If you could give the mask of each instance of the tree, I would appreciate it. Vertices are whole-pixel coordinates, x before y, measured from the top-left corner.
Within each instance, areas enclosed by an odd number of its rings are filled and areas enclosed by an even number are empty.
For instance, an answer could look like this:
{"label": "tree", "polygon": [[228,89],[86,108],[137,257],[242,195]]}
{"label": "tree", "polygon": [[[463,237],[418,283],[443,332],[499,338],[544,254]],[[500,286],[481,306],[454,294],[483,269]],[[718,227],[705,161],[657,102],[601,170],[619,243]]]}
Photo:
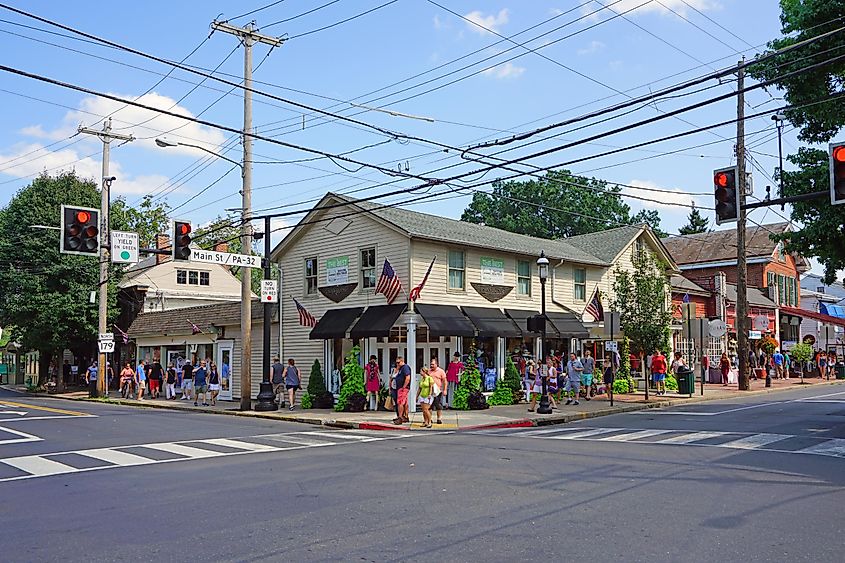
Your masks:
{"label": "tree", "polygon": [[709,219],[703,216],[693,203],[692,208],[688,216],[688,223],[679,229],[679,233],[682,235],[687,235],[704,233],[712,231],[709,227]]}
{"label": "tree", "polygon": [[506,364],[505,375],[503,380],[511,390],[513,395],[513,403],[518,403],[524,396],[524,391],[523,384],[516,366],[511,358],[507,357]]}
{"label": "tree", "polygon": [[[845,47],[845,36],[840,32],[750,67],[748,72],[757,80],[775,80],[785,99],[793,107],[785,111],[786,118],[800,130],[799,138],[810,143],[825,143],[832,139],[845,125],[845,105],[833,97],[844,92],[845,60],[832,61],[812,70],[792,76],[785,75],[831,59]],[[827,197],[792,204],[791,219],[802,226],[795,231],[772,237],[784,242],[786,251],[818,258],[825,270],[824,281],[831,284],[835,279],[837,270],[845,268],[845,234],[841,231],[845,220],[845,206],[831,206]],[[781,20],[783,36],[768,43],[770,50],[777,50],[828,32],[840,27],[843,14],[843,3],[827,0],[781,0]],[[788,161],[799,168],[794,172],[778,172],[783,178],[785,197],[824,190],[829,187],[827,155],[824,151],[801,147],[796,154],[787,157]]]}
{"label": "tree", "polygon": [[636,354],[650,354],[658,348],[667,352],[670,338],[670,325],[672,318],[667,302],[670,292],[670,288],[665,271],[665,265],[660,262],[649,252],[640,252],[634,257],[634,271],[624,270],[618,267],[615,271],[613,308],[620,313],[620,324],[626,338],[630,340],[630,349]]}
{"label": "tree", "polygon": [[358,412],[363,411],[365,400],[364,370],[359,361],[360,348],[356,346],[352,348],[346,356],[342,370],[342,382],[337,401],[334,407],[334,411],[349,411]]}
{"label": "tree", "polygon": [[647,221],[654,229],[659,229],[659,214],[655,211],[644,211],[632,217],[630,207],[622,201],[620,186],[610,186],[603,180],[576,176],[565,170],[549,171],[544,178],[525,181],[494,182],[492,194],[476,192],[470,204],[463,212],[461,220],[478,224],[483,224],[512,232],[543,238],[554,239],[600,231],[616,224],[633,224]]}
{"label": "tree", "polygon": [[[96,257],[59,254],[59,233],[54,230],[34,229],[30,225],[59,225],[61,203],[100,208],[100,196],[95,182],[80,179],[73,173],[64,173],[54,177],[42,175],[18,192],[0,213],[0,296],[0,325],[14,325],[14,337],[24,348],[40,351],[39,382],[45,381],[52,358],[66,348],[81,356],[94,355],[93,345],[97,332],[98,308],[88,302],[89,292],[96,290],[99,284],[99,265]],[[117,317],[116,284],[122,274],[122,268],[110,265],[108,315],[111,320]],[[111,222],[112,227],[126,230],[127,226],[117,214]]]}
{"label": "tree", "polygon": [[169,210],[167,203],[153,203],[152,195],[145,195],[137,209],[128,205],[124,198],[120,197],[112,201],[110,208],[110,223],[125,225],[125,230],[138,233],[140,248],[155,248],[156,234],[163,233],[169,233],[170,223],[168,216]]}

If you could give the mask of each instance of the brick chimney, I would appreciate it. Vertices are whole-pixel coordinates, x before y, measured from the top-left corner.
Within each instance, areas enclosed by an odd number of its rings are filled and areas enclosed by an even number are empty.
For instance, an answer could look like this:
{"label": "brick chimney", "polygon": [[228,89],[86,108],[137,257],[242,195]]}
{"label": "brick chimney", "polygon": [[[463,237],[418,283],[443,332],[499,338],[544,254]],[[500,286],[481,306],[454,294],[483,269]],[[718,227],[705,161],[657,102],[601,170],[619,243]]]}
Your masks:
{"label": "brick chimney", "polygon": [[229,246],[228,242],[224,241],[218,241],[214,243],[212,250],[218,252],[229,253]]}
{"label": "brick chimney", "polygon": [[[155,238],[156,249],[165,249],[170,250],[171,247],[169,235],[165,234],[157,234]],[[170,255],[156,254],[156,265],[160,264],[171,259]]]}

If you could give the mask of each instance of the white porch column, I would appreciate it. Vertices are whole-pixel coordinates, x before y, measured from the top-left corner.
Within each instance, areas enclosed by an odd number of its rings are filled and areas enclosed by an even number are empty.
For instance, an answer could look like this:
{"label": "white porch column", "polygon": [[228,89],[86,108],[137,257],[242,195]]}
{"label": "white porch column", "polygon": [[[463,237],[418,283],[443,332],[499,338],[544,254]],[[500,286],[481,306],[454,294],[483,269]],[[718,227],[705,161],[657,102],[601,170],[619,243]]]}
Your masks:
{"label": "white porch column", "polygon": [[545,359],[542,356],[542,345],[541,338],[535,336],[534,343],[534,351],[533,353],[535,360],[541,363],[545,363]]}
{"label": "white porch column", "polygon": [[505,371],[505,360],[506,356],[509,352],[506,347],[506,339],[503,337],[497,337],[497,346],[496,363],[497,373],[498,379],[503,379]]}
{"label": "white porch column", "polygon": [[416,412],[417,378],[416,353],[416,332],[418,317],[416,313],[412,309],[404,314],[407,332],[405,360],[411,371],[411,381],[408,399],[409,403],[409,412],[414,413]]}

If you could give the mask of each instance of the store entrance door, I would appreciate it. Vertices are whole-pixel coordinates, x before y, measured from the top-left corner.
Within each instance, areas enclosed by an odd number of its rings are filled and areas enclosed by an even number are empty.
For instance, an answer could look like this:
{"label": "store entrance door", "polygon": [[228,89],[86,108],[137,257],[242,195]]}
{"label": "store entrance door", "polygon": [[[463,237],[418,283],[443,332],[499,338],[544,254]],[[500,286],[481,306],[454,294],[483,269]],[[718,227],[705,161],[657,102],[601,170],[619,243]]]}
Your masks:
{"label": "store entrance door", "polygon": [[234,341],[218,341],[218,345],[216,362],[220,375],[221,381],[221,389],[219,397],[222,400],[232,400],[232,375],[231,371],[232,363],[232,358]]}

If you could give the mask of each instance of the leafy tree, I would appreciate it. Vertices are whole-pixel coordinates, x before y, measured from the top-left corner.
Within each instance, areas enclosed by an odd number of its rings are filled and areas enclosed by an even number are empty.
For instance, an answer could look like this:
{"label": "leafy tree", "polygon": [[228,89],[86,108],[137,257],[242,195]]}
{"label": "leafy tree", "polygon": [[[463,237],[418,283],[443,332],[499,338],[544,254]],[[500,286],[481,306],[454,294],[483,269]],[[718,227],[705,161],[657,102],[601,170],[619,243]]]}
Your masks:
{"label": "leafy tree", "polygon": [[801,342],[792,347],[789,353],[791,358],[797,362],[799,372],[802,382],[803,380],[805,364],[813,358],[814,352],[811,345]]}
{"label": "leafy tree", "polygon": [[[89,180],[81,180],[73,173],[64,173],[54,177],[42,175],[18,192],[0,213],[0,296],[0,325],[14,325],[14,336],[25,348],[40,351],[39,382],[45,381],[52,358],[66,348],[81,356],[94,355],[93,343],[97,333],[97,307],[88,303],[89,292],[97,289],[99,284],[99,265],[96,257],[59,254],[59,233],[55,230],[33,229],[30,225],[59,225],[61,203],[100,208],[100,196],[96,184]],[[109,319],[117,318],[116,285],[122,274],[122,267],[109,266]],[[119,213],[111,218],[111,227],[124,229],[128,227]]]}
{"label": "leafy tree", "polygon": [[513,403],[518,403],[524,396],[523,384],[516,366],[509,356],[506,361],[506,367],[504,381],[511,390],[513,397]]}
{"label": "leafy tree", "polygon": [[[630,224],[645,222],[659,229],[659,214],[655,211],[644,211],[632,217],[630,207],[622,201],[619,186],[610,186],[603,180],[576,176],[565,170],[549,171],[544,178],[521,181],[494,182],[492,194],[476,192],[460,218],[464,221],[491,226],[513,232],[537,237],[554,239],[594,232],[606,229],[608,224],[619,223]],[[579,214],[602,218],[606,221],[584,217]]]}
{"label": "leafy tree", "polygon": [[359,361],[360,348],[356,346],[352,348],[346,356],[342,370],[343,376],[342,382],[337,402],[334,407],[334,411],[362,411],[365,399],[364,370]]}
{"label": "leafy tree", "polygon": [[647,224],[658,238],[664,238],[670,235],[660,228],[660,213],[656,210],[647,210],[643,209],[636,214],[632,216],[628,222],[632,224],[638,224],[643,223]]}
{"label": "leafy tree", "polygon": [[688,216],[688,223],[679,229],[679,234],[683,235],[698,234],[712,231],[709,227],[709,219],[703,216],[693,203],[692,208]]}
{"label": "leafy tree", "polygon": [[499,379],[496,384],[493,394],[488,401],[489,405],[496,406],[513,405],[513,391],[503,379]]}
{"label": "leafy tree", "polygon": [[478,369],[475,357],[475,348],[473,345],[466,360],[459,385],[455,392],[454,396],[453,407],[459,410],[469,410],[471,407],[470,403],[471,396],[475,393],[480,393],[481,385],[481,375]]}
{"label": "leafy tree", "polygon": [[170,223],[168,216],[169,209],[167,203],[153,203],[152,195],[145,195],[137,209],[128,205],[124,198],[120,197],[112,201],[110,208],[110,223],[119,223],[125,225],[125,230],[139,233],[139,243],[142,248],[154,248],[156,235],[160,233],[169,233]]}
{"label": "leafy tree", "polygon": [[[326,389],[325,382],[321,369],[320,361],[315,359],[312,365],[308,381],[307,389],[301,403],[303,408],[316,408],[323,409],[332,408],[334,404],[334,398],[331,392]],[[305,397],[309,398],[307,406]]]}
{"label": "leafy tree", "polygon": [[625,335],[630,341],[631,350],[636,354],[648,354],[659,348],[666,350],[667,341],[670,335],[671,312],[667,304],[670,288],[663,265],[649,252],[639,252],[634,259],[634,271],[629,271],[616,267],[613,287],[615,295],[613,302],[614,310],[620,312],[620,323]]}

